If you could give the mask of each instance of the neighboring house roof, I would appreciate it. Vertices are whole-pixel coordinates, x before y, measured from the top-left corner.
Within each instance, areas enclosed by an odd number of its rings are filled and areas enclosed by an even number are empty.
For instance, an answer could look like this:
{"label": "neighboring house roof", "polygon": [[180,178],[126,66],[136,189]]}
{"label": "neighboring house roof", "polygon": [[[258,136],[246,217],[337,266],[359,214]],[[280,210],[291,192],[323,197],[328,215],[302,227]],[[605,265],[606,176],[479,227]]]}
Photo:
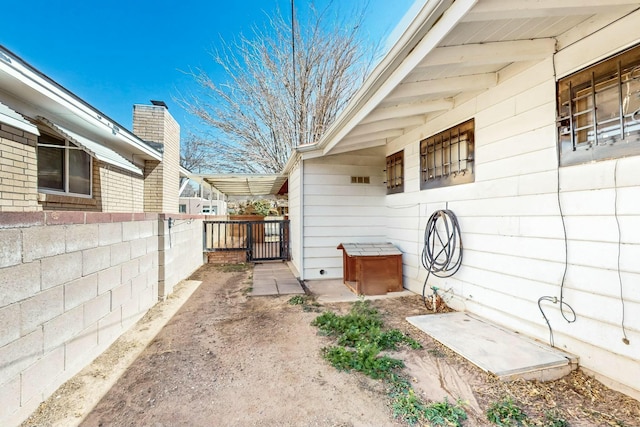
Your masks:
{"label": "neighboring house roof", "polygon": [[[390,141],[407,133],[482,92],[497,85],[514,63],[528,64],[545,59],[582,38],[585,26],[597,30],[639,8],[640,2],[625,0],[541,0],[537,1],[513,0],[427,0],[400,38],[378,65],[323,137],[317,143],[298,147],[297,151],[308,157],[314,157],[385,145]],[[609,50],[606,46],[594,46],[598,54],[606,55]],[[558,73],[568,73],[574,71],[558,66]]]}
{"label": "neighboring house roof", "polygon": [[220,192],[229,196],[248,196],[271,195],[281,194],[281,191],[287,182],[287,176],[279,174],[227,174],[223,175],[194,175],[202,179]]}
{"label": "neighboring house roof", "polygon": [[84,137],[85,141],[91,141],[95,144],[109,148],[110,153],[103,152],[99,154],[94,151],[96,155],[115,162],[114,152],[132,164],[148,160],[162,160],[162,154],[101,112],[27,63],[4,47],[0,45],[0,97],[5,105],[27,117],[44,117],[57,125]]}

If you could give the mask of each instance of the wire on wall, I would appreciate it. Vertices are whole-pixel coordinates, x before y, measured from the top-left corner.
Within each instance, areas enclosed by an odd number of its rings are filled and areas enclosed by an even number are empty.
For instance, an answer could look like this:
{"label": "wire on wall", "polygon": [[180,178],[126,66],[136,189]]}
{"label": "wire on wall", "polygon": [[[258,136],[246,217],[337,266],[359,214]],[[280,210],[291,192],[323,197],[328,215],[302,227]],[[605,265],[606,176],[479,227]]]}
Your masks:
{"label": "wire on wall", "polygon": [[618,164],[619,160],[616,160],[614,167],[614,214],[617,227],[618,239],[617,262],[617,272],[620,292],[621,312],[621,327],[623,335],[622,342],[628,346],[630,342],[626,333],[625,320],[625,302],[623,294],[623,283],[620,266],[621,252],[621,229],[618,214],[618,198],[617,175]]}
{"label": "wire on wall", "polygon": [[[575,311],[564,299],[564,289],[566,277],[568,269],[568,241],[565,218],[563,212],[560,194],[560,159],[558,156],[558,161],[556,169],[557,173],[557,185],[556,190],[557,202],[563,230],[564,250],[564,266],[563,273],[560,284],[560,298],[553,296],[542,296],[537,300],[538,307],[547,325],[549,332],[549,343],[551,347],[555,347],[553,332],[550,322],[544,311],[542,304],[543,301],[551,302],[554,304],[559,303],[562,317],[569,323],[574,323],[577,319]],[[557,81],[557,76],[555,60],[555,53],[552,57],[552,62],[554,81]],[[565,312],[565,306],[571,312],[569,317]]]}
{"label": "wire on wall", "polygon": [[[551,347],[555,347],[553,332],[550,322],[544,311],[542,304],[543,301],[551,302],[554,304],[559,303],[561,315],[567,323],[571,323],[576,322],[577,318],[575,311],[564,299],[564,289],[568,266],[568,241],[565,218],[562,207],[560,192],[560,167],[559,160],[558,158],[557,173],[557,184],[556,193],[558,206],[563,230],[564,250],[564,268],[560,286],[560,298],[553,296],[543,296],[538,299],[538,307],[549,329],[549,342]],[[565,308],[570,311],[570,316],[565,313]],[[555,75],[555,62],[554,64],[554,77]]]}

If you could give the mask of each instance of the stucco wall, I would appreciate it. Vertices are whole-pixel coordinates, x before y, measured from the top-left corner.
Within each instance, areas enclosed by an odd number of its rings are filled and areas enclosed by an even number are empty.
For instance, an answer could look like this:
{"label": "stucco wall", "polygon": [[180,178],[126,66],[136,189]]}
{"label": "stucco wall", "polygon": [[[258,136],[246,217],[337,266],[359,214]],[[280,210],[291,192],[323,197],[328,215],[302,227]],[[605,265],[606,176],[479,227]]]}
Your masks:
{"label": "stucco wall", "polygon": [[[202,264],[202,219],[177,215],[133,213],[36,212],[32,213],[0,213],[0,306],[0,425],[17,425],[59,386],[102,352],[161,298],[170,294],[174,286]],[[170,234],[168,228],[169,217],[175,222]]]}

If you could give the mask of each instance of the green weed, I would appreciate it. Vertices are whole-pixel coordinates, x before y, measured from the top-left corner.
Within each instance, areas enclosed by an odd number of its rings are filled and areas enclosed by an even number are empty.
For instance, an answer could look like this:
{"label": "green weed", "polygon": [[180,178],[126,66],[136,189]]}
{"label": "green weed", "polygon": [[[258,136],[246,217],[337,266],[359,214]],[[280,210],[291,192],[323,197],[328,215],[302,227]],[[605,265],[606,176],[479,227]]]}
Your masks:
{"label": "green weed", "polygon": [[433,426],[443,426],[460,427],[462,426],[461,422],[467,419],[467,415],[462,406],[462,402],[459,401],[454,404],[450,403],[445,397],[445,400],[441,402],[435,402],[428,405],[424,408],[424,415],[426,420]]}
{"label": "green weed", "polygon": [[507,397],[501,401],[492,403],[487,410],[486,414],[489,421],[496,425],[504,427],[519,426],[523,426],[527,419],[527,415],[516,405],[510,397]]}
{"label": "green weed", "polygon": [[289,304],[292,305],[301,305],[305,303],[306,302],[306,298],[304,296],[300,295],[294,295],[296,296],[292,296],[288,301]]}
{"label": "green weed", "polygon": [[411,425],[427,420],[432,426],[461,426],[460,422],[468,417],[459,403],[452,405],[447,400],[426,405],[415,393],[410,382],[398,372],[405,364],[400,360],[384,355],[380,357],[380,352],[386,350],[397,350],[400,345],[406,345],[414,349],[422,348],[420,344],[397,329],[385,330],[380,314],[368,301],[360,300],[352,305],[349,313],[341,316],[329,311],[317,317],[311,324],[318,327],[321,333],[336,338],[337,345],[326,347],[322,350],[323,357],[339,370],[350,371],[355,370],[376,379],[381,379],[386,382],[393,412],[393,416]]}
{"label": "green weed", "polygon": [[380,349],[374,345],[363,345],[354,350],[350,350],[340,346],[331,346],[323,349],[323,357],[338,369],[347,371],[354,370],[362,373],[374,379],[386,378],[393,369],[404,367],[404,363],[400,360],[392,358],[388,356],[379,356]]}
{"label": "green weed", "polygon": [[546,411],[545,416],[544,427],[569,427],[569,423],[556,411]]}

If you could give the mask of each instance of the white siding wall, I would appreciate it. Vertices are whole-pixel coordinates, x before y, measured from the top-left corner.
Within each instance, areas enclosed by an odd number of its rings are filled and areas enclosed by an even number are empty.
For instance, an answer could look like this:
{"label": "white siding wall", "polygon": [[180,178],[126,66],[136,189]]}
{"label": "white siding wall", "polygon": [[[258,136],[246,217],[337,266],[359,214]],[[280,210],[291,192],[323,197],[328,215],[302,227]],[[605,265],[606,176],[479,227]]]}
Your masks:
{"label": "white siding wall", "polygon": [[[304,206],[302,214],[304,215],[304,279],[342,278],[342,252],[336,249],[341,242],[375,242],[386,241],[384,200],[386,192],[384,181],[385,156],[383,147],[308,160],[304,164]],[[370,176],[370,184],[351,184],[351,176]],[[325,270],[325,275],[320,274],[320,270]]]}
{"label": "white siding wall", "polygon": [[[568,244],[568,266],[563,295],[577,314],[576,323],[567,323],[561,316],[559,304],[543,303],[554,332],[555,345],[578,355],[582,366],[612,380],[632,395],[640,395],[640,263],[640,156],[562,168],[558,174],[555,120],[555,81],[553,60],[549,59],[520,72],[503,74],[497,87],[465,102],[421,128],[399,138],[387,147],[387,154],[405,148],[405,193],[387,197],[387,238],[404,251],[404,286],[420,293],[426,273],[419,263],[424,226],[432,211],[448,207],[459,217],[465,250],[463,266],[453,278],[433,279],[433,283],[453,296],[449,303],[457,309],[470,311],[544,341],[549,341],[549,332],[537,305],[538,298],[546,295],[559,297],[565,262],[565,242],[558,198],[565,216]],[[419,191],[419,140],[470,118],[475,118],[476,172],[474,183],[445,188]],[[556,55],[563,69],[573,71],[597,59],[583,57],[591,45],[601,46],[604,35],[597,34],[573,45]],[[629,31],[619,31],[607,30],[610,55],[629,43]],[[626,331],[631,345],[623,344],[621,291],[617,272],[619,248]],[[622,243],[619,247],[615,211],[617,206]],[[580,58],[580,63],[572,63],[571,58]],[[558,194],[558,175],[560,179],[560,198]]]}
{"label": "white siding wall", "polygon": [[299,274],[303,272],[302,267],[302,258],[301,226],[302,222],[301,213],[301,178],[302,162],[299,161],[293,168],[289,174],[288,183],[288,215],[290,222],[290,241],[291,261]]}

